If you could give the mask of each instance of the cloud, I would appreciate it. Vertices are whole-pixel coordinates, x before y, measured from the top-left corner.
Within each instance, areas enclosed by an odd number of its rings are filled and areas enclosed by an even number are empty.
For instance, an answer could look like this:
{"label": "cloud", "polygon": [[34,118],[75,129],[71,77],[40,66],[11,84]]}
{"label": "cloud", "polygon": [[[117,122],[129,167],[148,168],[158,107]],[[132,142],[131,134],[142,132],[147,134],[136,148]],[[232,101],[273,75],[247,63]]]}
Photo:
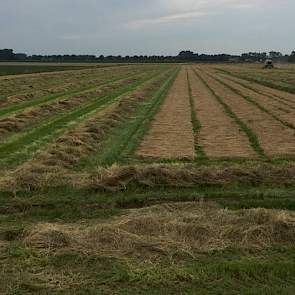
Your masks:
{"label": "cloud", "polygon": [[191,11],[189,12],[185,12],[172,14],[158,17],[154,18],[150,18],[134,20],[127,23],[126,27],[133,29],[139,29],[147,25],[154,25],[168,23],[173,23],[179,21],[194,19],[195,20],[202,17],[207,16],[211,14],[211,15],[213,14],[209,12],[195,11]]}
{"label": "cloud", "polygon": [[83,38],[83,36],[79,35],[62,35],[64,36],[60,36],[59,39],[66,40],[79,40]]}
{"label": "cloud", "polygon": [[131,20],[126,23],[126,27],[132,29],[141,29],[145,27],[155,25],[162,24],[175,23],[179,21],[188,20],[196,20],[208,16],[226,13],[228,11],[237,9],[241,10],[246,9],[253,9],[258,7],[262,7],[266,0],[247,0],[249,1],[241,0],[174,0],[160,0],[161,4],[162,15],[157,17],[150,17],[142,18]]}

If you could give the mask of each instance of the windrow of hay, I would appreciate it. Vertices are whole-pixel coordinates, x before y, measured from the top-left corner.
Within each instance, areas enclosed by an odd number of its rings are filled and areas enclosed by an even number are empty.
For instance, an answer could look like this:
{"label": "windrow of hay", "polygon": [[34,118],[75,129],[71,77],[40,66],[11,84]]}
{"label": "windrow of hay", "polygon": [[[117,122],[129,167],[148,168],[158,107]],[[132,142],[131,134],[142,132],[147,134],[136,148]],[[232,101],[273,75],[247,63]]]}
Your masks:
{"label": "windrow of hay", "polygon": [[71,168],[81,160],[81,158],[98,151],[103,141],[113,128],[119,125],[130,117],[133,113],[135,108],[149,97],[156,89],[160,87],[167,78],[171,75],[171,71],[167,71],[156,78],[149,81],[134,91],[125,95],[109,107],[86,120],[76,128],[69,131],[48,147],[47,150],[35,156],[32,160],[27,162],[16,171],[16,175],[27,175],[36,170],[40,173],[40,170],[44,169],[43,172],[51,171],[52,169]]}
{"label": "windrow of hay", "polygon": [[35,226],[24,235],[25,245],[47,251],[57,251],[72,250],[87,254],[106,255],[122,257],[127,255],[141,258],[147,256],[155,257],[161,255],[169,256],[178,254],[188,254],[193,255],[198,252],[206,252],[230,248],[259,250],[278,245],[292,245],[295,241],[295,212],[260,209],[253,209],[234,211],[216,208],[215,206],[195,203],[184,203],[180,204],[168,204],[133,210],[128,210],[125,215],[108,222],[94,224],[90,226],[80,225],[46,224],[42,223]]}
{"label": "windrow of hay", "polygon": [[97,85],[101,80],[110,79],[115,76],[122,75],[131,71],[136,71],[140,72],[140,69],[135,67],[118,67],[116,70],[109,68],[81,70],[75,71],[71,73],[62,72],[57,75],[55,75],[48,77],[39,76],[28,78],[30,77],[25,76],[21,79],[15,80],[0,81],[0,107],[5,107],[40,97],[40,96],[51,95],[75,89],[85,88],[85,85],[89,85],[89,87]]}
{"label": "windrow of hay", "polygon": [[30,127],[30,125],[35,124],[44,119],[48,118],[57,114],[67,112],[76,108],[99,97],[103,97],[107,95],[111,92],[129,83],[133,83],[134,82],[141,77],[141,75],[134,77],[132,74],[132,77],[116,81],[111,84],[105,85],[92,90],[90,90],[74,96],[59,100],[56,100],[50,103],[42,105],[27,109],[20,113],[15,114],[9,117],[0,120],[0,137],[11,133],[19,132],[26,128]]}
{"label": "windrow of hay", "polygon": [[141,187],[150,189],[162,187],[165,188],[185,188],[203,185],[217,185],[221,186],[234,184],[239,185],[246,185],[257,186],[263,184],[290,185],[294,185],[295,181],[295,165],[290,163],[283,166],[279,166],[268,164],[257,164],[252,166],[246,165],[232,165],[229,167],[220,167],[216,166],[204,167],[197,167],[191,164],[174,166],[161,164],[118,166],[115,165],[109,168],[98,168],[97,172],[89,173],[74,173],[62,168],[69,163],[73,163],[78,160],[81,155],[77,155],[73,160],[69,160],[66,156],[58,161],[54,157],[51,164],[49,160],[51,157],[43,155],[39,160],[21,168],[15,172],[6,176],[0,177],[0,191],[12,192],[36,190],[41,190],[50,187],[67,186],[77,188],[84,188],[102,191],[121,191]]}

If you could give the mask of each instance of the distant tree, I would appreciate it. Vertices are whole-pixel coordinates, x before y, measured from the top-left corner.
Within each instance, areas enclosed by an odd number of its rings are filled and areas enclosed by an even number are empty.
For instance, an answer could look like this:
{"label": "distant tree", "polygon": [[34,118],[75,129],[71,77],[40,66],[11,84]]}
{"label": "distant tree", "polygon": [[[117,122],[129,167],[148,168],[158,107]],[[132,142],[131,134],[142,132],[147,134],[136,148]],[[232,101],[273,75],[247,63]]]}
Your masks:
{"label": "distant tree", "polygon": [[294,63],[295,63],[295,51],[292,51],[292,52],[289,58],[289,62]]}
{"label": "distant tree", "polygon": [[190,51],[182,51],[178,54],[178,58],[182,60],[193,60],[195,55],[194,52]]}
{"label": "distant tree", "polygon": [[272,59],[277,59],[282,57],[284,55],[280,52],[272,51],[269,52],[269,57]]}
{"label": "distant tree", "polygon": [[0,50],[0,60],[4,60],[5,62],[5,60],[10,61],[8,60],[13,60],[14,56],[13,50],[11,49],[4,49]]}

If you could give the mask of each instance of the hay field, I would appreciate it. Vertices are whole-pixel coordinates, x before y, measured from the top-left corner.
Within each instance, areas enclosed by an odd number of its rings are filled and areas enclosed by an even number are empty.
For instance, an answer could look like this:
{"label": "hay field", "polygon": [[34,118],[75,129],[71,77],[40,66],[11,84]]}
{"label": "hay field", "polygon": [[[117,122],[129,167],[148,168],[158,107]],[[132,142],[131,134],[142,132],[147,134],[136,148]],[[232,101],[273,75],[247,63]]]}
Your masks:
{"label": "hay field", "polygon": [[294,294],[295,290],[295,162],[295,67],[284,66],[264,72],[256,65],[169,65],[128,65],[84,68],[60,72],[22,75],[0,79],[0,273],[0,294],[267,294]]}

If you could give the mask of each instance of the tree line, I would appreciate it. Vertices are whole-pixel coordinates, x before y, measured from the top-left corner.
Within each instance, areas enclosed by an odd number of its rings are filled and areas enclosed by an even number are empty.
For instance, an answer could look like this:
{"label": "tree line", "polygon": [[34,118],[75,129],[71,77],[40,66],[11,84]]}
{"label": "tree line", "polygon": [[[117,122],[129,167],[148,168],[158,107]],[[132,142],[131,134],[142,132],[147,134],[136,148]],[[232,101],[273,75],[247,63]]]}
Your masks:
{"label": "tree line", "polygon": [[0,61],[20,61],[43,62],[101,62],[110,63],[114,62],[119,63],[156,63],[199,62],[209,63],[224,62],[263,62],[267,59],[272,59],[277,62],[295,62],[295,50],[289,55],[284,55],[280,52],[272,51],[268,53],[264,52],[254,52],[244,53],[240,55],[220,54],[200,54],[189,51],[181,51],[177,56],[152,55],[150,56],[146,55],[124,56],[119,55],[115,56],[111,55],[107,56],[102,55],[98,56],[94,55],[28,55],[24,53],[14,53],[13,49],[0,49]]}

